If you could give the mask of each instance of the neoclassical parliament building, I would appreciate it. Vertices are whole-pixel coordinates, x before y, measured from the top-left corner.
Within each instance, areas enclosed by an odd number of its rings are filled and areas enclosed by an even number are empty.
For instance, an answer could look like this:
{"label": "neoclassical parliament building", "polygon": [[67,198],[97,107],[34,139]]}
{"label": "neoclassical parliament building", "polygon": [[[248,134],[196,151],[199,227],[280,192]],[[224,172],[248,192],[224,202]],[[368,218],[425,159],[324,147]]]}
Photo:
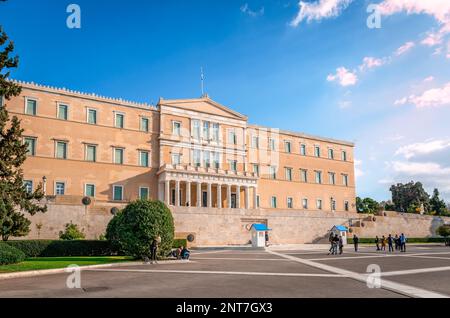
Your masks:
{"label": "neoclassical parliament building", "polygon": [[[250,124],[246,116],[213,100],[207,95],[192,99],[160,99],[155,106],[24,82],[17,82],[22,88],[21,95],[6,101],[9,114],[18,116],[24,129],[23,140],[28,146],[28,157],[24,166],[25,185],[31,191],[42,181],[53,213],[62,220],[64,212],[72,206],[81,205],[81,199],[87,196],[92,198],[91,207],[84,207],[84,216],[70,215],[71,221],[83,223],[86,232],[100,234],[111,215],[108,209],[140,198],[164,201],[174,213],[176,229],[179,233],[194,232],[202,243],[202,234],[210,225],[215,230],[224,225],[237,227],[235,234],[243,233],[249,222],[263,222],[272,226],[281,222],[290,222],[297,216],[311,218],[315,215],[347,215],[355,212],[354,144],[350,142]],[[204,242],[219,243],[223,241],[212,239],[212,233],[204,234]],[[61,229],[55,225],[47,229],[47,236]],[[277,233],[274,227],[274,236],[285,242],[281,228]],[[219,217],[226,221],[213,221]],[[232,241],[237,244],[245,239]]]}

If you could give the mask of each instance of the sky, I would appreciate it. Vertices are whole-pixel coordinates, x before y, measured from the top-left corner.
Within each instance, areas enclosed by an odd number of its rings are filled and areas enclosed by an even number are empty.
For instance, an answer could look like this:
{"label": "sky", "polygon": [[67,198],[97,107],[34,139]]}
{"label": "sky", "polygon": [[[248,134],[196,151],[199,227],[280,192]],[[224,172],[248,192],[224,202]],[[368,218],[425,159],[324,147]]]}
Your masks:
{"label": "sky", "polygon": [[[437,186],[445,200],[450,201],[450,0],[259,0],[167,0],[163,1],[119,0],[9,0],[0,4],[0,24],[15,43],[15,51],[20,57],[20,67],[11,74],[12,78],[140,102],[157,103],[159,98],[196,98],[201,95],[200,68],[204,68],[205,90],[212,99],[248,116],[250,123],[355,142],[355,163],[357,195],[381,200],[390,199],[389,185],[399,182],[421,181],[429,193]],[[70,3],[80,7],[80,28],[69,28],[66,21],[73,12],[66,12]]]}

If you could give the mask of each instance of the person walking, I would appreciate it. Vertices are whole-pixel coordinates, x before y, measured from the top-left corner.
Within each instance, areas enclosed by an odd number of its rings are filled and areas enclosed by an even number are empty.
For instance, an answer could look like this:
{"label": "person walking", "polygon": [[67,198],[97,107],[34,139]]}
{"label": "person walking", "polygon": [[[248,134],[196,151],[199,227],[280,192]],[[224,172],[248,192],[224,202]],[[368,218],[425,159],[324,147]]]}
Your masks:
{"label": "person walking", "polygon": [[157,263],[157,253],[158,247],[159,241],[158,243],[158,238],[154,238],[151,244],[150,249],[151,260],[150,262],[151,264],[156,263]]}
{"label": "person walking", "polygon": [[399,250],[399,245],[400,247],[399,240],[398,234],[396,234],[394,239],[395,245],[395,250]]}
{"label": "person walking", "polygon": [[393,252],[394,251],[393,244],[393,238],[391,234],[389,234],[387,241],[388,242],[389,252]]}
{"label": "person walking", "polygon": [[401,252],[406,252],[406,238],[404,234],[405,233],[401,233],[400,238],[400,248]]}
{"label": "person walking", "polygon": [[358,248],[359,240],[358,236],[355,234],[354,233],[353,238],[354,248],[355,252],[358,252]]}
{"label": "person walking", "polygon": [[343,240],[342,236],[339,236],[338,245],[339,243],[339,253],[340,255],[343,253],[343,249],[344,243],[343,245]]}
{"label": "person walking", "polygon": [[386,251],[386,239],[384,235],[383,235],[381,239],[381,249],[382,251]]}
{"label": "person walking", "polygon": [[332,233],[331,231],[328,239],[330,244],[330,248],[328,254],[329,256],[333,251],[333,246],[334,236],[333,231]]}
{"label": "person walking", "polygon": [[338,251],[339,239],[339,237],[337,233],[334,237],[333,242],[333,253],[331,254],[336,255],[337,255]]}
{"label": "person walking", "polygon": [[380,241],[378,237],[379,236],[376,236],[375,241],[376,246],[376,250],[379,251],[380,250],[380,246],[379,245]]}
{"label": "person walking", "polygon": [[268,247],[269,245],[269,235],[267,230],[265,233],[265,246]]}

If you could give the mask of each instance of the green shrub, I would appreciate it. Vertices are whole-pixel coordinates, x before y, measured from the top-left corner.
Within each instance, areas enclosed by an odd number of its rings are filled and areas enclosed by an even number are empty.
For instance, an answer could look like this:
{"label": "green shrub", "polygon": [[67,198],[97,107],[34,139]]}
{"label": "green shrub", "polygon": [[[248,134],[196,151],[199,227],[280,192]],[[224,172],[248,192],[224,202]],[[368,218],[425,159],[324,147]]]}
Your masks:
{"label": "green shrub", "polygon": [[77,225],[72,223],[67,223],[65,226],[65,231],[60,231],[59,236],[60,240],[81,240],[85,238],[85,236],[83,232],[79,230]]}
{"label": "green shrub", "polygon": [[108,241],[92,240],[74,240],[70,241],[58,240],[23,240],[18,241],[7,241],[6,244],[20,250],[28,257],[57,257],[80,256],[106,256],[117,255],[118,251],[114,249]]}
{"label": "green shrub", "polygon": [[107,230],[107,237],[113,246],[118,245],[125,254],[139,258],[149,255],[150,246],[154,238],[161,236],[161,241],[159,248],[159,255],[166,255],[172,248],[174,233],[174,229],[173,218],[171,212],[163,202],[159,201],[138,200],[129,204],[109,222]]}
{"label": "green shrub", "polygon": [[174,239],[173,242],[172,246],[173,248],[177,248],[181,246],[182,246],[186,247],[187,245],[187,239]]}
{"label": "green shrub", "polygon": [[450,236],[450,225],[441,225],[437,230],[437,234],[445,238],[446,237]]}
{"label": "green shrub", "polygon": [[2,242],[1,244],[0,242],[0,265],[14,264],[22,261],[25,260],[26,256],[23,252],[7,244]]}

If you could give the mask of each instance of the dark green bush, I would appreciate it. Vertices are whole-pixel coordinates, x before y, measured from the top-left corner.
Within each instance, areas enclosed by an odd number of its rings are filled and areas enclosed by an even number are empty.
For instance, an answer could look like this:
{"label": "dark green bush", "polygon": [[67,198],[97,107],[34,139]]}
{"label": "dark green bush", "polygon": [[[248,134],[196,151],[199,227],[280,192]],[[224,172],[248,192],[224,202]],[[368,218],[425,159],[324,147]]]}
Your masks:
{"label": "dark green bush", "polygon": [[108,241],[92,240],[76,240],[72,241],[56,240],[23,240],[18,241],[7,241],[6,244],[20,250],[28,257],[56,257],[79,256],[106,256],[117,255],[118,253],[111,245]]}
{"label": "dark green bush", "polygon": [[150,245],[154,238],[161,236],[161,242],[159,248],[159,255],[166,255],[172,248],[174,233],[174,227],[172,214],[166,205],[160,201],[138,200],[129,204],[110,221],[107,230],[107,237],[113,246],[119,245],[121,250],[127,255],[141,258],[149,255]]}
{"label": "dark green bush", "polygon": [[0,265],[14,264],[22,261],[25,260],[26,256],[23,252],[7,244],[2,242],[1,244],[0,242]]}
{"label": "dark green bush", "polygon": [[84,233],[80,230],[79,230],[77,225],[72,223],[68,223],[65,225],[65,229],[64,231],[60,231],[59,236],[60,240],[80,240],[85,238],[85,237]]}
{"label": "dark green bush", "polygon": [[174,239],[173,242],[172,246],[175,248],[177,248],[181,246],[182,246],[186,247],[187,245],[187,239]]}

